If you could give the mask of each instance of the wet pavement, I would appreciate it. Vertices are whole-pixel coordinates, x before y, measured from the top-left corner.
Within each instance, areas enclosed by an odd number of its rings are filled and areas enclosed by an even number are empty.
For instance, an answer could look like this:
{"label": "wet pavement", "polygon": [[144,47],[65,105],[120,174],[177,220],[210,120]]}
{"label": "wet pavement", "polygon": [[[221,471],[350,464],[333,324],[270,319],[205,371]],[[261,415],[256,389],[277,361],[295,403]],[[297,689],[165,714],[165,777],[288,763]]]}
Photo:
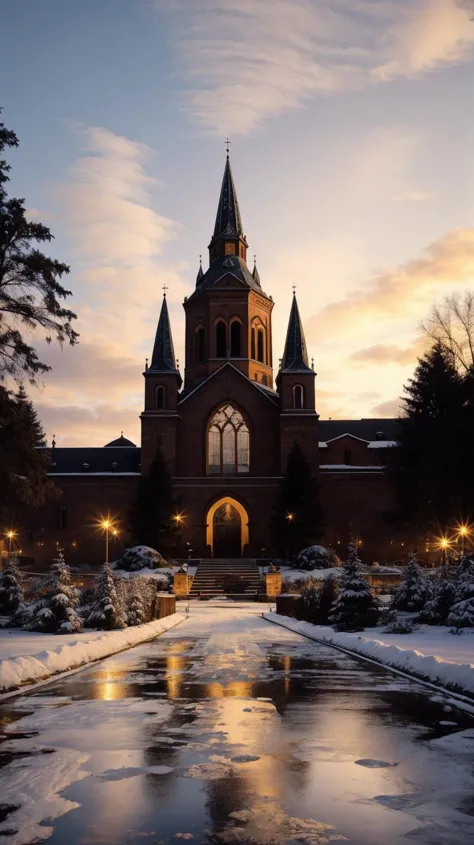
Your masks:
{"label": "wet pavement", "polygon": [[411,842],[426,845],[466,845],[474,840],[474,717],[457,709],[449,697],[262,620],[258,604],[241,607],[196,604],[187,620],[157,639],[28,694],[4,701],[0,706],[0,843],[32,843],[42,838],[53,844],[99,845],[176,842],[286,844],[346,841],[355,845],[394,845]]}

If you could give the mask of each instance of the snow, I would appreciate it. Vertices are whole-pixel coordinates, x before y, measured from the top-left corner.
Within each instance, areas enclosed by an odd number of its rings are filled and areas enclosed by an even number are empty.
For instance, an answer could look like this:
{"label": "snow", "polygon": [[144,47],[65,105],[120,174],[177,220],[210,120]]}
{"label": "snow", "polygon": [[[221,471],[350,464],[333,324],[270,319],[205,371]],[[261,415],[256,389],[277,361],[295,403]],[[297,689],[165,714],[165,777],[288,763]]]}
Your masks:
{"label": "snow", "polygon": [[26,684],[38,682],[58,673],[74,669],[126,649],[157,636],[185,619],[184,615],[176,613],[171,616],[142,625],[119,630],[104,632],[90,632],[62,638],[59,643],[57,635],[39,635],[18,631],[0,630],[0,694],[16,689]]}
{"label": "snow", "polygon": [[342,571],[340,567],[327,569],[301,570],[290,568],[287,569],[282,567],[280,571],[283,581],[293,582],[310,579],[319,580],[323,580],[332,576],[338,578],[340,578]]}
{"label": "snow", "polygon": [[[329,626],[317,626],[272,613],[264,614],[264,618],[281,626],[315,640],[340,646],[350,651],[446,688],[474,694],[474,632],[457,636],[450,634],[446,628],[433,632],[425,633],[427,626],[421,626],[420,631],[405,635],[392,635],[384,633],[379,629],[372,629],[361,634],[336,632]],[[397,644],[403,642],[403,647]]]}

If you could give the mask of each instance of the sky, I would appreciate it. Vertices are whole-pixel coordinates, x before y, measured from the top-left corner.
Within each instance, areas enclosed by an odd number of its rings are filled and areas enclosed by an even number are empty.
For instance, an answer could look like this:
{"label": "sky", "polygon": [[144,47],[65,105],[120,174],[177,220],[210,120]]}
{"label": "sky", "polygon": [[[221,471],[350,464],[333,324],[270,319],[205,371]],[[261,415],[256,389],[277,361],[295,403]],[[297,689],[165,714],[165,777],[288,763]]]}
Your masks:
{"label": "sky", "polygon": [[315,360],[317,410],[323,419],[391,416],[397,413],[400,396],[422,350],[419,325],[433,302],[474,284],[474,0],[203,0],[0,0],[0,73],[4,122],[19,135],[20,147],[7,155],[12,168],[9,193],[25,198],[30,217],[48,224],[56,237],[49,252],[70,265],[68,306],[76,310],[80,344],[70,349],[34,341],[52,370],[31,393],[50,442],[54,433],[58,445],[103,445],[121,433],[139,443],[139,415],[143,407],[143,367],[151,352],[165,284],[177,357],[184,364],[184,297],[192,293],[201,253],[205,269],[225,160],[224,138],[231,138],[231,161],[251,257],[255,253],[263,290],[273,297],[273,360],[282,355],[294,284],[311,357]]}

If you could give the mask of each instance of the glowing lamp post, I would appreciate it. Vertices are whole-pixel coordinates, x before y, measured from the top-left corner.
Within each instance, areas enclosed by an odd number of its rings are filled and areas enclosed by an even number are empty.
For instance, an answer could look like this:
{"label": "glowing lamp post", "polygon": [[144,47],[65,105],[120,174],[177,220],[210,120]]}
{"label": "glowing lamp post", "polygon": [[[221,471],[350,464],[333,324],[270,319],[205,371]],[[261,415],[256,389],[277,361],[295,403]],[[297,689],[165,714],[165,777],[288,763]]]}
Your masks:
{"label": "glowing lamp post", "polygon": [[119,533],[113,521],[108,517],[101,520],[98,524],[99,529],[102,530],[105,536],[105,563],[108,564],[109,560],[109,537],[111,533],[113,537],[118,537]]}
{"label": "glowing lamp post", "polygon": [[12,547],[13,541],[16,537],[17,536],[17,532],[13,530],[8,530],[5,534],[5,535],[9,542],[9,549],[10,555],[12,552]]}
{"label": "glowing lamp post", "polygon": [[461,538],[461,551],[462,557],[464,557],[465,551],[465,541],[470,532],[468,526],[463,524],[459,526],[459,535]]}
{"label": "glowing lamp post", "polygon": [[446,565],[446,559],[447,551],[451,546],[451,541],[446,537],[441,537],[438,543],[438,547],[442,553],[442,561],[443,565]]}

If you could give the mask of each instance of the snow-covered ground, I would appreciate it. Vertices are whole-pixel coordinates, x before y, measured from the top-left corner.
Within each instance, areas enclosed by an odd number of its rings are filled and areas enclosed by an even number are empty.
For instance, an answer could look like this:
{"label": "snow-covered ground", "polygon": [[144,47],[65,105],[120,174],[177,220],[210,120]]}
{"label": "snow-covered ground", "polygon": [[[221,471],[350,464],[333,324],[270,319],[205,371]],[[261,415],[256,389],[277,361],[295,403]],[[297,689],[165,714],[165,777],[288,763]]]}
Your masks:
{"label": "snow-covered ground", "polygon": [[23,685],[38,682],[58,673],[78,668],[90,662],[106,657],[155,637],[184,620],[184,615],[177,613],[168,617],[145,624],[115,631],[90,631],[79,634],[62,636],[32,633],[9,629],[0,631],[0,694],[19,688]]}
{"label": "snow-covered ground", "polygon": [[319,641],[340,646],[353,652],[373,659],[381,663],[398,669],[441,686],[474,694],[474,632],[467,632],[458,636],[449,634],[448,629],[444,628],[434,631],[427,626],[421,626],[420,631],[405,635],[386,634],[380,629],[371,629],[361,633],[349,633],[335,632],[330,626],[318,626],[272,613],[268,613],[265,618],[288,629]]}

